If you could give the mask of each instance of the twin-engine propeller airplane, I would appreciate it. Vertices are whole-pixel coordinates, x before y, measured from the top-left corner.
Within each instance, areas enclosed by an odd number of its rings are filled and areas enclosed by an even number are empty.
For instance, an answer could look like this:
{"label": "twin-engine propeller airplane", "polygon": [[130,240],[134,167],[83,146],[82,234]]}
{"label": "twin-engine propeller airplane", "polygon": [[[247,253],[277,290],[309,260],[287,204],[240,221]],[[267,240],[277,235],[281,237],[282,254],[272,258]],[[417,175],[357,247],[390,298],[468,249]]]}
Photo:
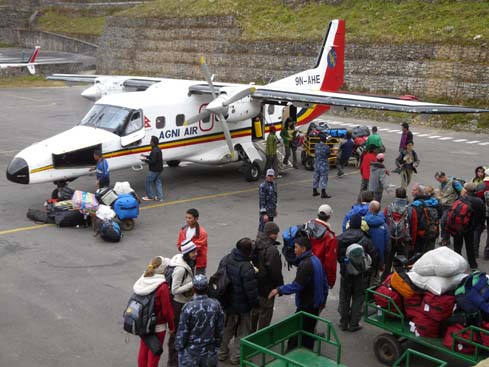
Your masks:
{"label": "twin-engine propeller airplane", "polygon": [[0,63],[0,69],[13,68],[22,67],[26,67],[30,74],[34,75],[36,71],[35,70],[35,65],[37,65],[40,63],[35,63],[35,61],[40,51],[40,46],[35,46],[35,48],[33,52],[29,58],[28,61],[20,61],[15,63],[5,62]]}
{"label": "twin-engine propeller airplane", "polygon": [[34,144],[23,150],[14,157],[7,168],[7,177],[10,181],[23,184],[50,182],[61,185],[80,176],[90,174],[89,168],[94,164],[92,154],[95,149],[100,149],[107,160],[111,170],[140,166],[140,154],[150,151],[150,136],[158,136],[164,159],[169,166],[176,166],[182,161],[218,165],[239,161],[244,163],[245,173],[248,180],[257,180],[264,165],[264,158],[257,146],[255,139],[263,139],[264,132],[273,124],[280,129],[283,109],[275,106],[288,106],[298,125],[305,124],[322,114],[332,106],[378,109],[416,113],[440,114],[445,113],[476,113],[489,111],[459,106],[337,92],[343,83],[344,67],[345,24],[344,20],[335,20],[330,23],[319,53],[315,67],[263,86],[223,83],[214,83],[205,63],[201,63],[206,82],[184,80],[122,77],[136,88],[139,80],[142,88],[146,87],[146,91],[109,94],[99,99],[77,126],[53,137]]}

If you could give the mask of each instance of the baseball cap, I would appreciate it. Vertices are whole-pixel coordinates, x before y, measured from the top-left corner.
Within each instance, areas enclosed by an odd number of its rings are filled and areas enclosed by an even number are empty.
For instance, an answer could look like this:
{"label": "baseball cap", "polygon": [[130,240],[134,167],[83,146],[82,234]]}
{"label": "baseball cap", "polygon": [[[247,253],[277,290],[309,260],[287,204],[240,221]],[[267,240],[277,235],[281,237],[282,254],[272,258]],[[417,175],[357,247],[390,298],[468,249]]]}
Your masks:
{"label": "baseball cap", "polygon": [[205,275],[199,274],[197,275],[195,275],[192,282],[193,284],[193,288],[197,289],[198,290],[204,290],[208,288],[208,281]]}
{"label": "baseball cap", "polygon": [[384,155],[383,153],[379,153],[378,155],[377,153],[376,159],[379,161],[383,161],[384,159]]}
{"label": "baseball cap", "polygon": [[275,176],[275,171],[272,169],[268,169],[266,172],[266,176]]}
{"label": "baseball cap", "polygon": [[322,214],[321,213],[327,216],[331,216],[333,213],[333,211],[330,205],[326,204],[322,204],[318,209],[318,214]]}

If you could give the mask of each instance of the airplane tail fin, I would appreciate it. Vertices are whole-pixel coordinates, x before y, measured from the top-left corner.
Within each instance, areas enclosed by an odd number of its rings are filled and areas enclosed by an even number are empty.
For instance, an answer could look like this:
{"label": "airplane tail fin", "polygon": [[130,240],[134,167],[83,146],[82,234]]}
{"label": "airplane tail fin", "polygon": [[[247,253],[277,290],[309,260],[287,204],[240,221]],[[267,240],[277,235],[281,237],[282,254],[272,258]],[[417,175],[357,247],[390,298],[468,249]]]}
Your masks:
{"label": "airplane tail fin", "polygon": [[31,75],[34,75],[36,71],[35,70],[35,65],[31,64],[29,64],[26,66],[28,70]]}
{"label": "airplane tail fin", "polygon": [[345,38],[345,20],[333,20],[330,23],[322,43],[315,67],[290,76],[272,83],[268,86],[279,87],[292,87],[307,90],[338,91],[342,85],[344,80],[344,60]]}
{"label": "airplane tail fin", "polygon": [[28,64],[34,63],[40,51],[40,46],[35,46],[35,48],[33,52],[28,61]]}

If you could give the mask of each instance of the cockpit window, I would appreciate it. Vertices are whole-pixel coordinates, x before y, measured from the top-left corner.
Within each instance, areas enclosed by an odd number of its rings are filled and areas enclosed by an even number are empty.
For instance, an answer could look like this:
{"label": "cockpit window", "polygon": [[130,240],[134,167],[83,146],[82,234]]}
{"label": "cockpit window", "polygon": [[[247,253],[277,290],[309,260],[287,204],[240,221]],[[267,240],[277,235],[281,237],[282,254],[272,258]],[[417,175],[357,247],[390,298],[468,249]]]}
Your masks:
{"label": "cockpit window", "polygon": [[128,121],[128,118],[132,111],[129,109],[120,107],[104,105],[94,105],[82,120],[79,125],[88,126],[99,128],[112,132],[118,135],[122,135],[125,125]]}
{"label": "cockpit window", "polygon": [[143,120],[142,120],[140,111],[133,111],[132,115],[130,116],[128,124],[126,128],[125,133],[124,135],[128,135],[136,131],[140,130],[143,126]]}

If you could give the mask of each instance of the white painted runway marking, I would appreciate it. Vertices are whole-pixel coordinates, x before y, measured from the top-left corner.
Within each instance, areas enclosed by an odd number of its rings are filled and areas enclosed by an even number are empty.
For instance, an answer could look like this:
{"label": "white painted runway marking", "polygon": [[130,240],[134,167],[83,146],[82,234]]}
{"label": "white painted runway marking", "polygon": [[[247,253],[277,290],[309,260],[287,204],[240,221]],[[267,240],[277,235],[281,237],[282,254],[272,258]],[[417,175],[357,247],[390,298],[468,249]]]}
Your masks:
{"label": "white painted runway marking", "polygon": [[468,144],[473,144],[481,142],[477,140],[473,140],[475,141],[471,141],[465,142]]}
{"label": "white painted runway marking", "polygon": [[468,140],[466,139],[456,139],[458,140],[454,140],[454,142],[463,142]]}
{"label": "white painted runway marking", "polygon": [[489,142],[485,142],[484,143],[480,143],[478,144],[482,146],[489,145]]}
{"label": "white painted runway marking", "polygon": [[399,130],[395,129],[391,130],[388,130],[388,132],[399,132]]}
{"label": "white painted runway marking", "polygon": [[443,137],[439,138],[439,140],[450,140],[454,138],[451,137]]}
{"label": "white painted runway marking", "polygon": [[418,135],[418,137],[426,137],[430,135],[428,134],[422,134]]}
{"label": "white painted runway marking", "polygon": [[377,130],[382,131],[387,131],[390,129],[386,128],[380,128]]}
{"label": "white painted runway marking", "polygon": [[442,136],[436,135],[432,135],[434,136],[430,136],[429,139],[432,139],[439,138]]}
{"label": "white painted runway marking", "polygon": [[412,132],[413,135],[418,135],[421,133],[417,132]]}

